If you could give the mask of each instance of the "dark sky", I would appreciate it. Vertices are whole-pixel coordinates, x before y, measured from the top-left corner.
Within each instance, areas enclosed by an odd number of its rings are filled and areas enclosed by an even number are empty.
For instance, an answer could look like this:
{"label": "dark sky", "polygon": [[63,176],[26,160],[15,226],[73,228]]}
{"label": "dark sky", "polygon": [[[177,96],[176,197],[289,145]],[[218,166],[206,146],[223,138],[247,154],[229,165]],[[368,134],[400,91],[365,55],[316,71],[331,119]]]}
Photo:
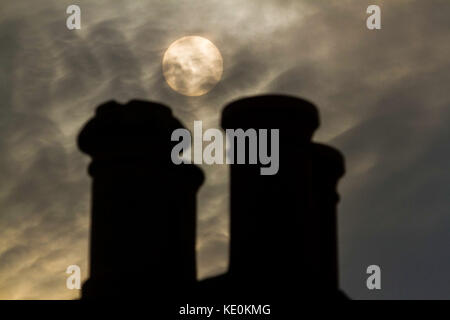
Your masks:
{"label": "dark sky", "polygon": [[[285,93],[300,96],[315,102],[320,110],[322,124],[314,139],[338,147],[346,156],[347,174],[340,183],[339,232],[341,285],[351,298],[384,299],[450,299],[450,199],[449,195],[450,129],[450,2],[446,0],[400,0],[392,1],[341,0],[337,1],[287,0],[238,0],[90,1],[76,1],[81,8],[82,30],[70,31],[66,28],[66,9],[70,1],[43,0],[32,2],[19,0],[0,2],[0,178],[0,298],[73,298],[80,294],[65,288],[67,265],[79,264],[86,279],[89,220],[89,179],[86,174],[88,159],[76,149],[75,138],[83,123],[91,116],[99,103],[112,99],[124,102],[134,98],[160,101],[170,106],[187,127],[192,128],[194,120],[204,120],[204,127],[218,127],[221,108],[228,102],[239,97],[264,93]],[[161,61],[164,51],[173,41],[187,35],[198,35],[212,40],[224,58],[224,77],[212,91],[202,97],[185,97],[171,90],[162,77]],[[199,196],[199,231],[198,240],[199,278],[225,271],[227,265],[228,179],[226,166],[204,166],[207,180]],[[373,293],[365,287],[367,265],[378,264],[382,271],[382,290]],[[366,7],[378,3],[382,9],[382,30],[370,31],[365,27]]]}

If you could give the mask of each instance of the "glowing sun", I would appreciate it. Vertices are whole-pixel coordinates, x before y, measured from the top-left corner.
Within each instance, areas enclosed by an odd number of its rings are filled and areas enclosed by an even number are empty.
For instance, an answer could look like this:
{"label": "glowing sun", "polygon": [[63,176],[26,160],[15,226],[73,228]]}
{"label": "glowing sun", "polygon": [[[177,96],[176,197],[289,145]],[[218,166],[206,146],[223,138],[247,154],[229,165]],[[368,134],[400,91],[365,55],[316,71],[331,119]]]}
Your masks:
{"label": "glowing sun", "polygon": [[211,90],[221,79],[223,71],[223,60],[219,50],[212,42],[205,38],[197,36],[187,36],[174,41],[165,52],[162,63],[163,73],[167,82],[172,89],[184,95],[191,96],[200,96],[205,94]]}

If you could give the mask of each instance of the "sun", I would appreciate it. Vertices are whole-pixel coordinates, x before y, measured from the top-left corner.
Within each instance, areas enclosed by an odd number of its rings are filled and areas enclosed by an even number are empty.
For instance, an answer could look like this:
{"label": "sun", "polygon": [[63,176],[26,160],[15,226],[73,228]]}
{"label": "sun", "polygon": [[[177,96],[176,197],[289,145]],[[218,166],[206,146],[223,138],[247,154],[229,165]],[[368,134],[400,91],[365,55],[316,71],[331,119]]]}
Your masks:
{"label": "sun", "polygon": [[223,61],[221,53],[213,43],[209,40],[199,36],[186,36],[173,42],[166,51],[163,57],[162,66],[164,76],[169,86],[174,90],[186,96],[200,96],[205,94],[212,90],[221,79],[223,71]]}

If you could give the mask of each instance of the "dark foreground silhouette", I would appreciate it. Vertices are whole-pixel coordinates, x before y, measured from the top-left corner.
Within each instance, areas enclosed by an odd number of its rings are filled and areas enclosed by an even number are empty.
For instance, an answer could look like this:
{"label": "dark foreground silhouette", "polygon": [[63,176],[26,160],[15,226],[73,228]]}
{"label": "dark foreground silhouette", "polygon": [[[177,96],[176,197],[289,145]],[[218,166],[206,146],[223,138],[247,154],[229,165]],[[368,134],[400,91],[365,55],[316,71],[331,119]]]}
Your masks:
{"label": "dark foreground silhouette", "polygon": [[272,95],[255,97],[238,100],[225,107],[222,116],[222,128],[227,129],[280,129],[280,168],[276,175],[268,176],[260,175],[261,165],[231,165],[231,201],[230,260],[229,273],[201,282],[202,292],[211,297],[208,292],[216,291],[222,300],[234,297],[259,301],[272,301],[281,299],[293,302],[300,299],[345,299],[338,287],[337,234],[336,207],[339,197],[336,191],[338,179],[344,175],[344,158],[338,151],[328,146],[311,142],[312,135],[319,126],[319,117],[316,107],[308,101],[292,97]]}
{"label": "dark foreground silhouette", "polygon": [[204,179],[202,171],[194,165],[174,165],[170,157],[172,148],[177,142],[170,141],[173,130],[183,127],[166,106],[150,102],[132,101],[125,105],[110,102],[98,107],[95,117],[88,122],[80,133],[78,142],[81,150],[93,158],[88,170],[93,179],[90,263],[90,277],[83,286],[82,299],[144,299],[154,304],[172,302],[177,303],[246,303],[269,304],[280,301],[291,303],[307,299],[345,299],[339,290],[338,279],[336,208],[339,198],[336,191],[337,181],[344,175],[344,159],[338,151],[328,146],[311,142],[312,135],[319,125],[317,108],[309,102],[293,97],[272,95],[241,99],[228,105],[222,113],[222,128],[227,129],[280,129],[279,158],[279,172],[275,175],[260,175],[261,164],[231,164],[231,196],[230,259],[229,270],[226,274],[202,281],[196,281],[195,244],[196,194]]}
{"label": "dark foreground silhouette", "polygon": [[90,279],[83,285],[82,297],[88,299],[118,297],[116,298],[143,299],[156,292],[161,295],[193,289],[196,281],[195,241],[196,213],[196,193],[204,178],[202,171],[193,165],[175,166],[170,159],[172,130],[183,127],[181,123],[173,117],[170,109],[160,104],[137,101],[132,101],[126,105],[109,102],[97,108],[95,117],[86,124],[79,135],[78,142],[80,149],[92,157],[89,172],[93,179],[92,188],[91,242],[90,249]]}

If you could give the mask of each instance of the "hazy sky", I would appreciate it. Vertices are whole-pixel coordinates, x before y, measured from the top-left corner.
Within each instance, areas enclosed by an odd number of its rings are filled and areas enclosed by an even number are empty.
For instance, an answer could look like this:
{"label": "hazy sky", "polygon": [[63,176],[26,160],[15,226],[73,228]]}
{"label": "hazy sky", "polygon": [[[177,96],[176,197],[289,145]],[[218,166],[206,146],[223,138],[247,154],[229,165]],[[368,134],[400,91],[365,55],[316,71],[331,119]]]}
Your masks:
{"label": "hazy sky", "polygon": [[[86,173],[88,159],[77,150],[75,142],[78,131],[100,103],[112,99],[124,102],[134,98],[160,101],[170,106],[187,127],[192,128],[194,120],[203,120],[205,127],[218,127],[220,111],[227,102],[242,96],[264,93],[289,93],[314,101],[320,110],[322,124],[314,139],[338,147],[346,156],[347,174],[340,183],[339,234],[341,287],[353,298],[450,298],[450,199],[449,195],[450,123],[450,0],[372,0],[306,1],[245,0],[78,1],[44,0],[38,1],[6,0],[0,3],[0,299],[35,298],[39,299],[76,298],[80,293],[66,289],[66,266],[77,263],[82,269],[83,278],[87,278],[90,181]],[[223,80],[206,96],[186,97],[172,91],[162,76],[161,59],[165,50],[173,41],[187,35],[198,35],[212,40],[224,58]],[[227,267],[228,215],[228,172],[226,166],[204,167],[208,178],[199,195],[198,250],[200,278],[222,272]],[[365,27],[366,9],[372,3],[382,7],[382,30],[370,31]],[[373,263],[382,268],[382,290],[375,292],[366,289],[366,267]],[[71,3],[81,6],[82,30],[70,31],[66,28],[66,9]]]}

